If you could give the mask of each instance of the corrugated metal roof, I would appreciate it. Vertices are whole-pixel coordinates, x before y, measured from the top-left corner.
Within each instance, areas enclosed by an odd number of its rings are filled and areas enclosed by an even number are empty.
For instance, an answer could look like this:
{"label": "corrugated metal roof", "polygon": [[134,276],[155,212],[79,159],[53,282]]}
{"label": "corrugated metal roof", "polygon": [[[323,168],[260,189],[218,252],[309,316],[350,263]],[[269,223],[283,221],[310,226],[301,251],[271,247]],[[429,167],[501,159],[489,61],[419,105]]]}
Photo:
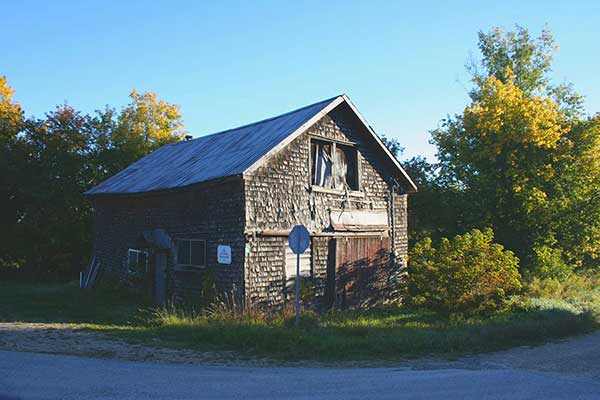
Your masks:
{"label": "corrugated metal roof", "polygon": [[264,155],[339,97],[337,96],[282,115],[240,127],[187,141],[166,145],[149,154],[84,194],[90,195],[111,194],[129,194],[182,187],[219,178],[241,174]]}

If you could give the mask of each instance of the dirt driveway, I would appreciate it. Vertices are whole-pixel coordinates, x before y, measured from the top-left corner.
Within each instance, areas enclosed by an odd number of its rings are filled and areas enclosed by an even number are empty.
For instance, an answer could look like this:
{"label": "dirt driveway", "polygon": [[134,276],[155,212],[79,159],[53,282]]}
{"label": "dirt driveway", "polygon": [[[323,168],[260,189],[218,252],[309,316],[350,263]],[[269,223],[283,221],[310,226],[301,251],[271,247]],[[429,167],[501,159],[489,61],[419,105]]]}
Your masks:
{"label": "dirt driveway", "polygon": [[73,328],[70,324],[50,323],[18,323],[0,323],[0,350],[55,354],[64,354],[88,356],[99,358],[110,358],[137,361],[146,361],[168,363],[206,364],[216,363],[220,365],[247,361],[229,352],[198,352],[182,349],[170,349],[158,345],[134,344],[113,338],[90,330]]}

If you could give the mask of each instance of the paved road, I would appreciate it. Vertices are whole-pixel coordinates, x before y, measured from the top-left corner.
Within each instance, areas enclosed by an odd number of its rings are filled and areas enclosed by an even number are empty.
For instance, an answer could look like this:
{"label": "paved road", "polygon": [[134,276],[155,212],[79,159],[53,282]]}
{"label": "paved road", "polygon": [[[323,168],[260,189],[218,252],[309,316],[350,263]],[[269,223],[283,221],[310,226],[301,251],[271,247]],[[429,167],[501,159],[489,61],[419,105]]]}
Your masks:
{"label": "paved road", "polygon": [[469,399],[600,399],[600,381],[586,376],[500,367],[448,368],[451,364],[417,370],[405,368],[325,368],[226,367],[166,364],[85,358],[75,356],[40,354],[6,351],[0,351],[0,398],[47,399],[284,399]]}

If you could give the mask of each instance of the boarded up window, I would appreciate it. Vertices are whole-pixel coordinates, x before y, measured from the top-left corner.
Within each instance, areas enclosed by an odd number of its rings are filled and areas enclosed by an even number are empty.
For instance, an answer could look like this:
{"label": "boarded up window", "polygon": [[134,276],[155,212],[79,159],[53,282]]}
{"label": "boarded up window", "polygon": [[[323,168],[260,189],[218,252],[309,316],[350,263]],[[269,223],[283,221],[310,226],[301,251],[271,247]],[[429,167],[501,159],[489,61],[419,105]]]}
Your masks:
{"label": "boarded up window", "polygon": [[[286,280],[288,285],[293,283],[296,273],[297,255],[293,253],[289,246],[289,244],[286,240],[285,257],[286,265],[285,263]],[[311,263],[312,255],[311,246],[300,256],[300,276],[307,277],[311,277]]]}

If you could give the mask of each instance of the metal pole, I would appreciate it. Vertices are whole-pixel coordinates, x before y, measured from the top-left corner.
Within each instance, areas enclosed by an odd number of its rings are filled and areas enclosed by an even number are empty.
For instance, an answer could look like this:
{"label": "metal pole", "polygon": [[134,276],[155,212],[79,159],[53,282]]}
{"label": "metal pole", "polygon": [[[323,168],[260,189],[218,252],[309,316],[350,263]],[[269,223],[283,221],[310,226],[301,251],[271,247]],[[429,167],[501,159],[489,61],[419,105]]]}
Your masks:
{"label": "metal pole", "polygon": [[295,295],[295,325],[298,326],[299,322],[300,305],[299,302],[300,280],[300,253],[298,253],[297,256],[296,280]]}

